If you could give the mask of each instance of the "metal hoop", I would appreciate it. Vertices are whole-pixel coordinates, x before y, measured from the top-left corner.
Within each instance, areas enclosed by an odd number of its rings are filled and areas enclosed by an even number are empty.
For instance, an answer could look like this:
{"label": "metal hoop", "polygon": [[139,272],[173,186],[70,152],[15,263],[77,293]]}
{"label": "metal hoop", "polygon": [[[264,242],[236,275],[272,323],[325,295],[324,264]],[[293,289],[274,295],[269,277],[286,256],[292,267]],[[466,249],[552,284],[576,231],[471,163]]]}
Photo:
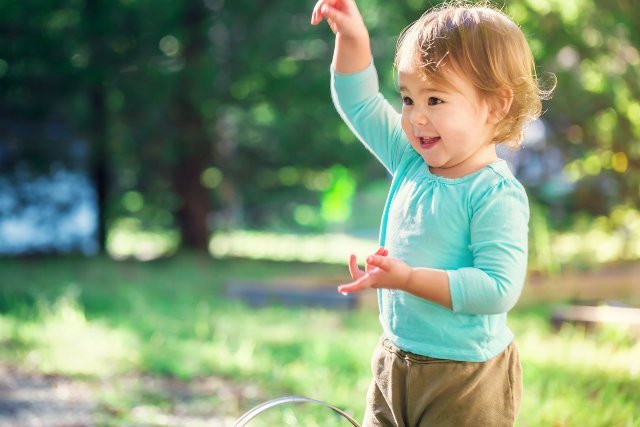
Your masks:
{"label": "metal hoop", "polygon": [[282,397],[267,401],[253,408],[241,416],[233,425],[233,427],[243,427],[248,422],[254,418],[259,414],[273,407],[289,403],[312,403],[327,407],[340,415],[346,419],[355,427],[361,427],[358,422],[353,419],[352,417],[342,410],[332,405],[325,402],[300,396],[289,396],[285,397]]}

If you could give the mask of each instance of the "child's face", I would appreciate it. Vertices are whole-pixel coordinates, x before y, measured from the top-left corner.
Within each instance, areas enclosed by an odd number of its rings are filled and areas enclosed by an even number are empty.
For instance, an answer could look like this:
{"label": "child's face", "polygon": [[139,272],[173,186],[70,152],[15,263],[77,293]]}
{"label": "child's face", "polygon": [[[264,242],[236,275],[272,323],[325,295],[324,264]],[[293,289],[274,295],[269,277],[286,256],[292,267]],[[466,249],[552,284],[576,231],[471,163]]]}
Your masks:
{"label": "child's face", "polygon": [[402,127],[411,144],[429,166],[432,173],[450,178],[461,177],[478,170],[497,159],[495,148],[492,139],[495,132],[495,127],[488,103],[482,98],[470,81],[451,70],[445,71],[446,76],[452,87],[443,86],[425,80],[414,67],[401,63],[399,67],[398,78],[403,103],[402,116]]}

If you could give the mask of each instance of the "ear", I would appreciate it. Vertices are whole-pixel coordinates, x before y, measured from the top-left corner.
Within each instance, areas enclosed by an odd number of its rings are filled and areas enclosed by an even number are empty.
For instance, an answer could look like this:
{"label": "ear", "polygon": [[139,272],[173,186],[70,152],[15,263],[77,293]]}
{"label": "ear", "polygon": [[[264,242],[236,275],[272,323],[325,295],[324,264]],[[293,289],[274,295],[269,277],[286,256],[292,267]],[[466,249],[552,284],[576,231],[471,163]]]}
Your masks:
{"label": "ear", "polygon": [[509,88],[505,88],[496,92],[491,98],[489,102],[489,117],[488,119],[491,124],[497,124],[501,122],[508,113],[511,107],[514,97],[513,90]]}

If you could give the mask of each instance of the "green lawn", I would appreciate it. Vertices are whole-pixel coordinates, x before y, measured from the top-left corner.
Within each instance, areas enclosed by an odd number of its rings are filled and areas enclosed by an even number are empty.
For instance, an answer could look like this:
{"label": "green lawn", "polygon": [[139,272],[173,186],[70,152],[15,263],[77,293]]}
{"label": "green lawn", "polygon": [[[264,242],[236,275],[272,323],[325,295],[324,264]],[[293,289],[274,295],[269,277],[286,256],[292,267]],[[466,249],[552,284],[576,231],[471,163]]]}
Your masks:
{"label": "green lawn", "polygon": [[[227,402],[224,396],[212,396],[209,404],[219,406],[219,411],[235,417],[257,403],[275,397],[294,394],[327,401],[351,412],[357,419],[361,418],[364,395],[369,381],[369,357],[380,331],[375,310],[336,311],[278,307],[255,309],[225,298],[222,285],[229,280],[262,280],[286,277],[288,283],[315,277],[330,281],[348,277],[344,266],[212,259],[204,256],[182,254],[169,260],[145,262],[114,261],[106,258],[49,258],[21,260],[0,259],[0,361],[18,364],[28,370],[94,379],[117,378],[133,373],[169,376],[187,380],[210,375],[227,378],[239,384],[256,384],[258,393],[240,402]],[[587,335],[577,327],[554,332],[547,323],[551,307],[528,306],[524,300],[509,318],[519,346],[525,375],[525,394],[519,426],[640,426],[640,342],[626,331],[608,327]],[[271,411],[251,425],[336,426],[345,424],[321,408],[285,407]],[[125,424],[129,410],[143,398],[150,406],[168,404],[157,396],[114,395],[113,391],[101,395],[104,425]]]}

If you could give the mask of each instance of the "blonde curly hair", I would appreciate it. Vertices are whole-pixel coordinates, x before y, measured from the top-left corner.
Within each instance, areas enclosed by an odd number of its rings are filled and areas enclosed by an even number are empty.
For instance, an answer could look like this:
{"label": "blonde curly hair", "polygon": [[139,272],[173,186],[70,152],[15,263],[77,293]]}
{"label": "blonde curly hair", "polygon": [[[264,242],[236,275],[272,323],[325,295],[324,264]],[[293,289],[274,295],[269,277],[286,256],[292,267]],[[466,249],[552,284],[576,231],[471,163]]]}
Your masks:
{"label": "blonde curly hair", "polygon": [[457,1],[446,3],[428,11],[403,31],[398,40],[394,64],[397,69],[401,61],[410,60],[417,70],[421,71],[426,80],[450,86],[444,71],[449,66],[459,74],[469,79],[483,97],[491,102],[506,94],[514,94],[510,109],[498,124],[493,143],[503,143],[513,148],[519,147],[523,139],[523,128],[541,115],[541,100],[549,98],[553,89],[543,91],[539,85],[532,53],[520,27],[505,14],[489,3],[475,4]]}

